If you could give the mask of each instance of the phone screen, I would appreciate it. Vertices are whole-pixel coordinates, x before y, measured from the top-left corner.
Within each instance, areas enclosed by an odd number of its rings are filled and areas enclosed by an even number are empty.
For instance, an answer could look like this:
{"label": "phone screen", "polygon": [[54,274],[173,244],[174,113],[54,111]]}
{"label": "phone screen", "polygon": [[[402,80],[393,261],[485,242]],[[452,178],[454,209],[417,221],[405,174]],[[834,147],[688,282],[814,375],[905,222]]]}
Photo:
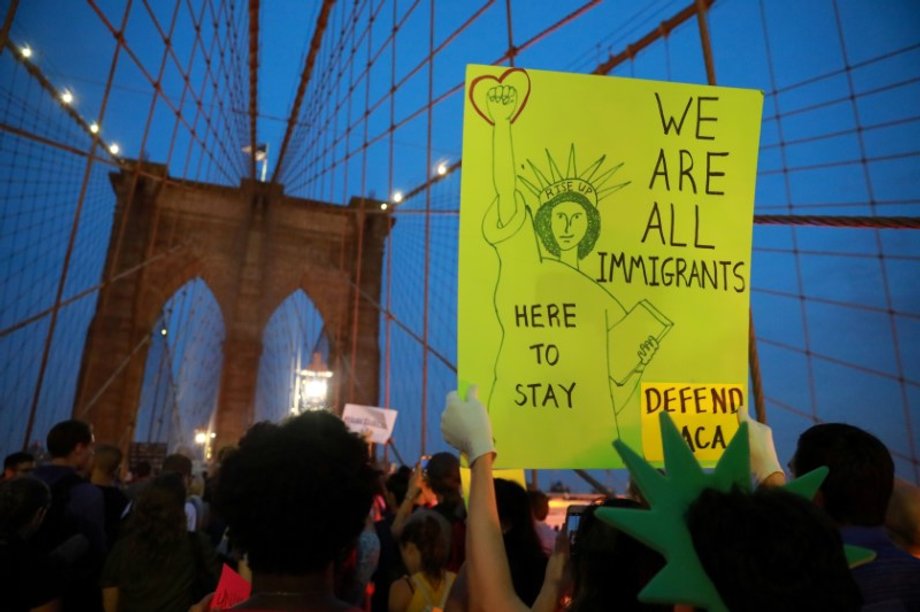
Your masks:
{"label": "phone screen", "polygon": [[569,540],[570,545],[574,547],[576,543],[576,538],[581,517],[586,508],[584,505],[570,505],[567,509],[565,525]]}

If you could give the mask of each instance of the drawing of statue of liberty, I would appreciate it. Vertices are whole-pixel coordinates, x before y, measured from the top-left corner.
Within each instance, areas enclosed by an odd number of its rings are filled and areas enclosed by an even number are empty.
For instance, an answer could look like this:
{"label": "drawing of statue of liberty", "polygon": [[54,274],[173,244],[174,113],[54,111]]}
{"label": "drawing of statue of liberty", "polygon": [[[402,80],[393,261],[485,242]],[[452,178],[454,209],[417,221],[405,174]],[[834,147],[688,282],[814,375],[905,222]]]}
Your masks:
{"label": "drawing of statue of liberty", "polygon": [[[516,165],[511,126],[524,107],[516,87],[503,78],[485,77],[497,83],[486,91],[485,102],[475,109],[492,125],[492,176],[495,196],[482,218],[482,235],[498,255],[499,269],[494,291],[494,308],[503,333],[495,362],[493,383],[487,401],[490,411],[520,408],[584,411],[607,405],[619,435],[625,423],[638,430],[639,409],[623,411],[637,399],[636,391],[644,370],[652,360],[672,323],[645,299],[628,309],[604,287],[579,269],[581,262],[592,252],[599,237],[602,221],[598,206],[603,199],[631,184],[627,181],[614,181],[623,163],[605,168],[606,155],[579,169],[573,144],[563,170],[547,149],[545,166],[528,158],[526,164]],[[522,364],[532,364],[532,380],[519,380]],[[578,372],[566,366],[578,355]]]}

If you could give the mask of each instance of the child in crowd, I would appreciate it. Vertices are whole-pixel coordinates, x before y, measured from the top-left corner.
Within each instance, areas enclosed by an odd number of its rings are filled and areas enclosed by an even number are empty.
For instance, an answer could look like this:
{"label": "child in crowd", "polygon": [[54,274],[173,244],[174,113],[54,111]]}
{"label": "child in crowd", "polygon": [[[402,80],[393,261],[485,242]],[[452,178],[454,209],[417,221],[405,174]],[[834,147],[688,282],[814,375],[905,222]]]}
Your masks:
{"label": "child in crowd", "polygon": [[437,609],[443,609],[456,574],[445,569],[449,557],[450,537],[450,528],[446,519],[436,512],[428,510],[421,510],[414,513],[407,521],[399,537],[400,553],[409,574],[391,584],[389,599],[389,612],[422,612]]}

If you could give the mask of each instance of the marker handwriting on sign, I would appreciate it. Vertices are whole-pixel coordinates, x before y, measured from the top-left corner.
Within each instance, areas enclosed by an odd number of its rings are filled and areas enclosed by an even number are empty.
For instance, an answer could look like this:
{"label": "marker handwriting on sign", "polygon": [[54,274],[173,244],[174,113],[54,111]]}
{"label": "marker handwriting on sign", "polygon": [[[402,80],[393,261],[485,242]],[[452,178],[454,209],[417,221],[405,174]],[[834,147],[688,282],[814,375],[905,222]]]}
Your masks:
{"label": "marker handwriting on sign", "polygon": [[643,389],[645,410],[649,414],[662,410],[666,412],[705,414],[718,414],[737,413],[738,409],[743,403],[743,391],[737,387],[709,387],[697,385],[685,385],[683,386],[648,386]]}
{"label": "marker handwriting on sign", "polygon": [[[659,147],[648,181],[648,190],[653,193],[639,243],[664,246],[676,249],[692,249],[712,253],[717,252],[716,232],[708,231],[705,220],[719,204],[725,202],[728,179],[726,168],[730,162],[730,151],[711,149],[718,140],[718,129],[722,104],[718,96],[666,96],[653,91],[664,146]],[[597,250],[599,273],[594,280],[601,283],[623,282],[630,284],[641,282],[648,286],[667,286],[741,292],[746,290],[744,262],[700,254],[698,258],[680,256],[664,257]]]}
{"label": "marker handwriting on sign", "polygon": [[519,383],[515,385],[516,396],[515,405],[535,407],[573,408],[573,394],[577,383],[574,381],[569,384],[540,383],[540,382],[527,384]]}
{"label": "marker handwriting on sign", "polygon": [[[539,303],[535,304],[514,304],[514,325],[519,328],[567,328],[572,329],[576,327],[576,303]],[[558,408],[565,407],[570,409],[574,406],[573,394],[577,383],[573,381],[567,384],[557,383],[519,383],[515,385],[515,396],[514,403],[519,406],[528,406],[536,408],[551,407]],[[540,342],[527,346],[532,353],[536,365],[556,366],[562,358],[557,344]]]}
{"label": "marker handwriting on sign", "polygon": [[[726,444],[737,427],[737,414],[744,404],[744,391],[743,386],[728,384],[674,383],[651,383],[642,385],[642,418],[651,428],[655,427],[659,412],[669,413],[687,444],[695,453],[700,451],[719,452],[726,448]],[[656,451],[660,443],[656,440]]]}
{"label": "marker handwriting on sign", "polygon": [[[651,191],[662,185],[667,192],[672,192],[672,185],[678,192],[691,191],[695,196],[698,192],[698,182],[704,186],[704,193],[708,196],[724,196],[725,192],[717,188],[715,179],[723,179],[726,173],[716,168],[730,153],[723,151],[706,151],[703,164],[695,163],[693,150],[686,147],[671,149],[661,147],[647,188]],[[719,122],[713,106],[719,102],[719,98],[708,96],[688,97],[679,120],[673,115],[667,116],[661,95],[656,92],[655,97],[664,136],[680,137],[695,98],[696,102],[694,141],[714,141],[717,137],[703,132],[711,127],[703,124]],[[641,242],[645,243],[652,229],[656,230],[661,243],[676,247],[687,247],[690,243],[675,239],[675,227],[678,223],[674,202],[670,202],[670,224],[664,223],[657,199],[653,204]],[[694,202],[693,247],[699,249],[714,249],[715,245],[704,242],[701,238],[700,203]],[[665,239],[665,228],[668,229],[669,241]],[[704,102],[708,107],[704,111]]]}
{"label": "marker handwriting on sign", "polygon": [[516,327],[531,327],[536,328],[553,327],[575,328],[576,306],[573,302],[560,304],[550,303],[548,304],[519,304],[514,306],[514,318]]}

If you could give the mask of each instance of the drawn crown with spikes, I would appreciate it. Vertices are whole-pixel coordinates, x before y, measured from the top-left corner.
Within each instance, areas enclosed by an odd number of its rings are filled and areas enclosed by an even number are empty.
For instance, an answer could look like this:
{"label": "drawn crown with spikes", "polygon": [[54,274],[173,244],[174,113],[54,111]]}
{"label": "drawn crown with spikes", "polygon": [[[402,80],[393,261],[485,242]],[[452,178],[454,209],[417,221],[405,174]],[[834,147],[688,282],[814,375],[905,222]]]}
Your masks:
{"label": "drawn crown with spikes", "polygon": [[623,162],[601,172],[601,168],[607,157],[603,155],[581,172],[577,171],[574,143],[570,147],[566,173],[562,173],[547,148],[546,152],[549,172],[549,179],[531,159],[526,160],[533,176],[529,178],[519,174],[519,179],[538,199],[541,206],[561,194],[571,192],[579,193],[590,201],[596,208],[601,200],[612,193],[628,185],[630,181],[604,186],[622,166]]}

